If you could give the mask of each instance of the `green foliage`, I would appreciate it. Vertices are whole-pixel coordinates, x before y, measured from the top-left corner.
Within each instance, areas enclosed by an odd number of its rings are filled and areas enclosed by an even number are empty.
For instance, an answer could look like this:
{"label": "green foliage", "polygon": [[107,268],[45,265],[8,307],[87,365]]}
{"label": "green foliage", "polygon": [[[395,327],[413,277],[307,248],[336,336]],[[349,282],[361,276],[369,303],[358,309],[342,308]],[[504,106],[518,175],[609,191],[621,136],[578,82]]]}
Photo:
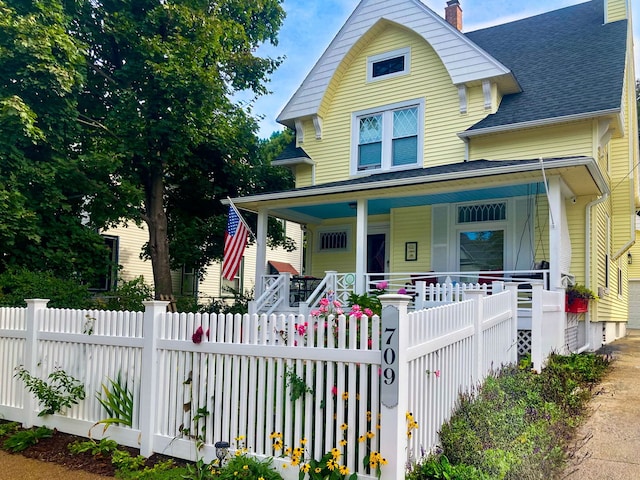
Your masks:
{"label": "green foliage", "polygon": [[143,276],[139,276],[132,280],[128,281],[120,280],[117,287],[114,292],[109,292],[104,296],[98,297],[96,300],[97,307],[101,309],[108,310],[139,311],[144,311],[143,301],[148,301],[153,299],[153,291],[152,287],[146,284]]}
{"label": "green foliage", "polygon": [[598,298],[596,294],[585,286],[581,284],[575,284],[575,285],[567,287],[566,294],[570,303],[575,299],[583,299],[594,300]]}
{"label": "green foliage", "polygon": [[89,453],[94,456],[101,456],[105,457],[114,453],[118,448],[118,443],[108,438],[104,438],[97,442],[93,440],[79,441],[75,441],[69,444],[68,447],[69,451],[74,454],[85,453]]}
{"label": "green foliage", "polygon": [[[262,461],[246,455],[235,455],[220,469],[216,469],[212,467],[215,472],[212,476],[207,478],[215,478],[221,480],[238,480],[242,479],[251,480],[262,478],[265,480],[282,480],[283,477],[273,468],[271,458]],[[184,477],[187,478],[195,478],[193,477]]]}
{"label": "green foliage", "polygon": [[413,466],[411,470],[406,476],[407,480],[428,480],[435,479],[458,480],[489,480],[490,477],[472,466],[462,464],[452,465],[444,454],[439,456],[431,456],[419,463]]}
{"label": "green foliage", "polygon": [[8,422],[4,423],[0,423],[0,438],[6,436],[15,432],[20,428],[20,424],[17,422]]}
{"label": "green foliage", "polygon": [[61,369],[56,368],[48,376],[49,383],[43,380],[33,376],[22,366],[16,368],[15,376],[21,379],[25,384],[26,388],[36,396],[41,404],[44,408],[38,415],[41,416],[58,413],[62,412],[64,408],[72,406],[85,398],[85,391],[82,383]]}
{"label": "green foliage", "polygon": [[382,306],[378,297],[376,294],[367,294],[367,293],[359,295],[355,293],[350,293],[348,299],[348,304],[351,308],[355,305],[359,305],[363,311],[366,308],[368,308],[372,311],[374,315],[381,315]]}
{"label": "green foliage", "polygon": [[[607,369],[608,360],[593,353],[567,356],[553,355],[548,359],[547,367],[539,374],[532,371],[526,361],[519,367],[509,366],[487,378],[481,387],[460,396],[458,406],[449,421],[442,426],[440,436],[443,452],[452,465],[467,465],[475,468],[492,479],[540,479],[553,478],[563,463],[563,446],[590,396],[590,390],[596,382],[600,381]],[[444,477],[416,476],[415,478],[450,478]]]}
{"label": "green foliage", "polygon": [[19,268],[6,271],[0,274],[0,306],[25,306],[24,300],[32,298],[45,298],[50,299],[48,306],[54,308],[64,308],[83,309],[92,307],[91,294],[86,285],[81,285],[77,280],[57,278],[52,272],[37,272]]}
{"label": "green foliage", "polygon": [[21,452],[38,443],[40,439],[53,436],[53,430],[43,426],[27,430],[22,430],[13,434],[3,442],[3,447],[7,450],[13,453]]}
{"label": "green foliage", "polygon": [[126,451],[122,450],[116,450],[112,453],[111,460],[112,464],[114,465],[119,475],[126,475],[130,473],[139,471],[144,466],[146,459],[142,455],[132,456]]}
{"label": "green foliage", "polygon": [[176,467],[175,463],[171,460],[156,463],[153,467],[146,467],[140,470],[118,470],[116,473],[116,478],[131,480],[169,480],[182,479],[186,472],[186,467]]}
{"label": "green foliage", "polygon": [[115,380],[108,378],[108,385],[102,384],[102,392],[97,392],[96,397],[100,403],[106,410],[108,417],[95,423],[97,424],[103,424],[105,430],[111,425],[121,425],[132,426],[133,416],[133,403],[134,405],[133,392],[127,386],[126,380],[123,380],[120,371]]}
{"label": "green foliage", "polygon": [[303,378],[299,377],[296,373],[293,367],[290,368],[285,365],[285,370],[284,374],[286,382],[286,385],[289,389],[290,400],[294,402],[303,396],[307,393],[314,393],[313,389],[307,385]]}
{"label": "green foliage", "polygon": [[228,290],[233,297],[233,301],[222,299],[214,300],[208,305],[202,308],[202,312],[221,314],[243,314],[248,313],[249,302],[254,299],[254,290],[252,289],[244,292],[230,288]]}

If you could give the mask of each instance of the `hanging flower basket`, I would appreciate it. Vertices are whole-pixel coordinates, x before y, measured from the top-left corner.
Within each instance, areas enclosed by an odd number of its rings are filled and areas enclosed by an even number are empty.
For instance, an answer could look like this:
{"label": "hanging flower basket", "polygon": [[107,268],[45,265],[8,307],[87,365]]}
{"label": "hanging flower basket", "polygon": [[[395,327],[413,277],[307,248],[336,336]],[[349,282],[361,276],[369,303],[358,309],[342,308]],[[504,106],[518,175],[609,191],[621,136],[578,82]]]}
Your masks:
{"label": "hanging flower basket", "polygon": [[594,292],[584,286],[584,285],[577,284],[567,288],[566,292],[565,311],[571,313],[584,313],[588,311],[589,307],[589,301],[597,298]]}
{"label": "hanging flower basket", "polygon": [[589,299],[581,298],[576,298],[569,300],[569,296],[567,294],[566,298],[565,311],[569,313],[583,313],[588,312],[589,303]]}

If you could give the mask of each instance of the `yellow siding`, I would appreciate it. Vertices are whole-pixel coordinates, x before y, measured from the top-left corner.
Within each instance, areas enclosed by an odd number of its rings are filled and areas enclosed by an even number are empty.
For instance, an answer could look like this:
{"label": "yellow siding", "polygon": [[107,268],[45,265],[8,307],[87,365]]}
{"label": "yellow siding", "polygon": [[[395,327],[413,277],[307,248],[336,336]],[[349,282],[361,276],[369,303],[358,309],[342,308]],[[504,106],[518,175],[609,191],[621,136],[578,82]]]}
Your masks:
{"label": "yellow siding", "polygon": [[570,124],[558,125],[541,128],[521,130],[512,132],[489,135],[471,139],[470,146],[470,160],[485,159],[503,160],[508,159],[527,159],[543,157],[582,156],[591,156],[593,152],[592,122],[584,121]]}
{"label": "yellow siding", "polygon": [[605,0],[605,4],[606,14],[605,18],[607,23],[613,22],[627,18],[627,0]]}
{"label": "yellow siding", "polygon": [[[427,272],[431,270],[431,207],[412,207],[393,210],[391,217],[391,241],[390,264],[391,271],[398,272]],[[417,261],[405,261],[405,242],[418,242],[418,248]]]}
{"label": "yellow siding", "polygon": [[570,273],[575,275],[576,281],[582,284],[586,283],[585,276],[585,239],[585,228],[586,206],[591,200],[591,198],[585,198],[581,197],[576,199],[576,204],[569,200],[565,201],[565,205],[570,238],[571,242],[571,261],[570,272],[561,272],[564,273]]}
{"label": "yellow siding", "polygon": [[[488,114],[484,109],[481,85],[468,91],[470,113],[465,115],[459,114],[459,102],[457,90],[452,84],[446,69],[432,48],[420,37],[408,31],[388,24],[376,37],[365,36],[354,49],[357,53],[347,57],[348,66],[343,64],[340,75],[333,81],[322,105],[323,123],[323,140],[316,140],[312,122],[308,120],[304,122],[304,150],[317,162],[316,179],[317,184],[349,178],[352,113],[364,109],[387,105],[410,99],[425,99],[424,166],[432,166],[462,161],[464,156],[464,143],[455,135]],[[366,65],[367,57],[407,46],[411,47],[411,74],[390,79],[366,83]],[[311,178],[306,175],[299,182],[299,187]]]}

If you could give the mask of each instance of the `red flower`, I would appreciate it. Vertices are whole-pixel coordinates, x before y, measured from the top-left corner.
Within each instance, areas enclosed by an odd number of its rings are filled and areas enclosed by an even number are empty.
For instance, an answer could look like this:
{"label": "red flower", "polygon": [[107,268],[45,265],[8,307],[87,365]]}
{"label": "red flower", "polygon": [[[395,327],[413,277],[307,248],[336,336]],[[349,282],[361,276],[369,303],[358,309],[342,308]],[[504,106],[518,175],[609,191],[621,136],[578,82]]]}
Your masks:
{"label": "red flower", "polygon": [[196,330],[194,334],[192,336],[192,342],[198,344],[202,342],[202,338],[204,334],[204,332],[202,326],[199,326]]}

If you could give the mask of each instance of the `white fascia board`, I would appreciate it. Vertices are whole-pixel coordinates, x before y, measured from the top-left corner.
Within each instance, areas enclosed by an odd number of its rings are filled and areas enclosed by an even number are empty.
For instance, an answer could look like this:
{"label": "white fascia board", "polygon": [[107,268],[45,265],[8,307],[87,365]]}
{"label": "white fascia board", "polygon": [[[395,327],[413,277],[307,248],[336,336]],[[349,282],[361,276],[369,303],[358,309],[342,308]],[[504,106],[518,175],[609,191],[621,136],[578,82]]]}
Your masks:
{"label": "white fascia board", "polygon": [[510,70],[470,40],[424,4],[418,0],[387,0],[383,2],[372,0],[362,0],[342,27],[277,118],[277,122],[291,127],[296,118],[317,115],[326,91],[341,62],[362,36],[382,20],[398,24],[412,31],[423,38],[436,52],[444,64],[454,85],[472,83],[488,78],[501,77],[504,84],[506,78],[511,78],[509,92],[521,90]]}
{"label": "white fascia board", "polygon": [[[350,192],[399,187],[413,185],[434,183],[446,181],[464,180],[465,179],[528,172],[540,170],[540,163],[534,162],[520,165],[512,165],[500,166],[472,171],[452,172],[435,175],[396,179],[349,185]],[[318,187],[310,189],[288,191],[234,198],[232,200],[239,208],[242,203],[247,203],[320,196],[324,195],[345,194],[345,185]],[[553,164],[547,168],[554,169],[581,166],[587,167],[601,191],[608,191],[607,185],[593,158],[589,157],[572,157],[553,161]],[[228,200],[222,199],[222,204],[228,204]]]}
{"label": "white fascia board", "polygon": [[535,127],[549,126],[562,123],[591,119],[599,117],[612,116],[618,117],[621,112],[620,108],[570,115],[559,117],[548,118],[525,122],[515,123],[497,126],[459,132],[457,135],[461,139],[474,137],[489,134],[499,133]]}

